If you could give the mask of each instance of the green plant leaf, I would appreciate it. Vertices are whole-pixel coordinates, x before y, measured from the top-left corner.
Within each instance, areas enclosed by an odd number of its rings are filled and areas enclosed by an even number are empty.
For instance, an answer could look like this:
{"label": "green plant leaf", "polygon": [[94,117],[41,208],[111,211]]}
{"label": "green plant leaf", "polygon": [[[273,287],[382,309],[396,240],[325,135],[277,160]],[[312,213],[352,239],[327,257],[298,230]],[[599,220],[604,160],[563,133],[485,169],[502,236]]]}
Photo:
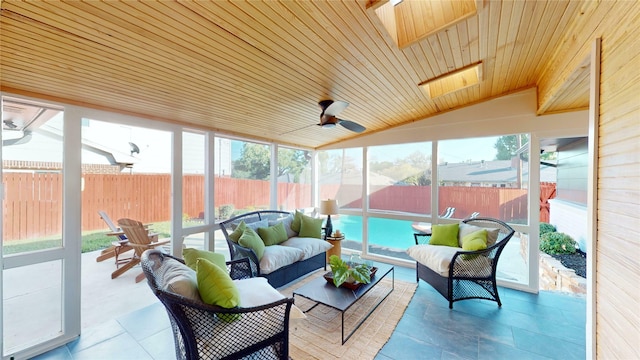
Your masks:
{"label": "green plant leaf", "polygon": [[333,281],[335,286],[338,287],[342,285],[351,276],[355,281],[366,284],[370,282],[370,271],[369,267],[365,264],[361,264],[353,268],[349,268],[348,264],[338,256],[332,255],[329,259],[329,261],[333,275]]}
{"label": "green plant leaf", "polygon": [[349,267],[348,266],[345,261],[336,255],[331,255],[329,259],[329,262],[333,272],[335,270],[333,269],[344,268],[345,270]]}
{"label": "green plant leaf", "polygon": [[340,269],[334,272],[333,273],[333,280],[334,284],[336,287],[340,287],[349,277],[349,272],[345,269]]}
{"label": "green plant leaf", "polygon": [[370,272],[371,272],[368,266],[364,264],[361,264],[356,267],[349,270],[350,274],[357,282],[358,282],[366,284],[370,282]]}
{"label": "green plant leaf", "polygon": [[333,275],[333,281],[335,286],[338,287],[348,279],[349,275],[349,270],[348,266],[345,261],[336,255],[332,255],[329,260],[331,268]]}

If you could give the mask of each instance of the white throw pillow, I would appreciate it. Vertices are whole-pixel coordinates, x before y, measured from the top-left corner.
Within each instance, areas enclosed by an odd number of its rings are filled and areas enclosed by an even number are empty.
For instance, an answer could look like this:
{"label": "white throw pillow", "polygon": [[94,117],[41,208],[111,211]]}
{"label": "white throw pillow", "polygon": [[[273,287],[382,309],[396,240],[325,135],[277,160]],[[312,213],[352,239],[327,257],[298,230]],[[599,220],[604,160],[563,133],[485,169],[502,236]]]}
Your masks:
{"label": "white throw pillow", "polygon": [[[235,283],[240,295],[240,307],[247,308],[261,306],[286,298],[284,296],[269,284],[266,278],[260,277],[238,280],[234,280]],[[300,309],[293,305],[291,310],[290,317],[292,319],[297,319],[306,318],[306,316]]]}
{"label": "white throw pillow", "polygon": [[189,299],[200,302],[202,301],[199,294],[197,286],[196,274],[194,270],[174,259],[166,258],[156,272],[157,272],[158,285],[160,289],[177,294]]}
{"label": "white throw pillow", "polygon": [[304,256],[301,260],[305,260],[314,256],[321,253],[325,252],[334,246],[327,241],[315,238],[299,237],[293,237],[279,244],[282,246],[291,247],[300,249],[304,252]]}
{"label": "white throw pillow", "polygon": [[260,270],[262,274],[268,274],[284,266],[292,264],[303,259],[304,253],[301,249],[278,245],[265,246],[263,255],[260,261]]}

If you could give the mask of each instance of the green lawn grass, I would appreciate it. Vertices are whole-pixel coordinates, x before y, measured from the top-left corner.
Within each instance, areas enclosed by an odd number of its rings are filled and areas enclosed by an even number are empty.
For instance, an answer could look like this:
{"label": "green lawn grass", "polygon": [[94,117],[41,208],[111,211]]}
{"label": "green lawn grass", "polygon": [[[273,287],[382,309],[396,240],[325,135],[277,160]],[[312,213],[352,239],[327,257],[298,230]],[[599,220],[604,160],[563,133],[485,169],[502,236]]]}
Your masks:
{"label": "green lawn grass", "polygon": [[[62,241],[60,237],[47,237],[35,239],[6,241],[3,245],[3,254],[6,255],[55,248],[62,246]],[[105,231],[91,231],[82,234],[82,243],[81,252],[84,253],[104,249],[110,246],[116,238],[112,236],[107,236]],[[159,233],[161,238],[170,236],[170,222],[163,222],[149,225],[152,232]]]}

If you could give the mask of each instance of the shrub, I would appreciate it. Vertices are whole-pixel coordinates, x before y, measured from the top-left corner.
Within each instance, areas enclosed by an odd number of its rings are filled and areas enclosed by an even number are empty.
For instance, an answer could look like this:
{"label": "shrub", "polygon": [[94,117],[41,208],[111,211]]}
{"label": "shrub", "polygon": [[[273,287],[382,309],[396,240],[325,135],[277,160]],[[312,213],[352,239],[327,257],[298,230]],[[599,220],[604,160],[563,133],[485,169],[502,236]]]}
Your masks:
{"label": "shrub", "polygon": [[548,232],[540,236],[540,250],[548,254],[572,254],[576,252],[576,247],[577,243],[572,237],[564,233],[552,232]]}
{"label": "shrub", "polygon": [[540,236],[547,233],[555,232],[556,230],[555,226],[551,224],[544,222],[540,222],[539,227]]}
{"label": "shrub", "polygon": [[235,208],[233,204],[228,204],[226,205],[221,205],[219,208],[219,215],[221,219],[227,219],[231,217]]}

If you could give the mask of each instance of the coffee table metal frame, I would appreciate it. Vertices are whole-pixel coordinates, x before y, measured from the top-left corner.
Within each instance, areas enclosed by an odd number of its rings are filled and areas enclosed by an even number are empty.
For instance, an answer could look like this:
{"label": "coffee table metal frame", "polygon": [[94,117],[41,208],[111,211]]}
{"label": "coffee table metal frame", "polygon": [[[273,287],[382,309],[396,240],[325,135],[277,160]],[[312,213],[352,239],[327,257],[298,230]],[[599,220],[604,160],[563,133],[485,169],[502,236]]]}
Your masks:
{"label": "coffee table metal frame", "polygon": [[[341,333],[343,345],[358,329],[361,325],[376,309],[388,296],[394,290],[395,276],[394,267],[387,265],[379,265],[376,273],[371,279],[370,284],[364,284],[354,290],[341,287],[339,288],[329,283],[322,277],[315,279],[309,283],[293,291],[294,303],[296,295],[309,299],[315,303],[312,307],[304,311],[305,313],[310,311],[320,304],[327,306],[340,311],[341,315]],[[356,325],[354,329],[345,338],[344,321],[344,315],[347,310],[379,283],[385,277],[391,272],[391,288],[370,310]]]}

